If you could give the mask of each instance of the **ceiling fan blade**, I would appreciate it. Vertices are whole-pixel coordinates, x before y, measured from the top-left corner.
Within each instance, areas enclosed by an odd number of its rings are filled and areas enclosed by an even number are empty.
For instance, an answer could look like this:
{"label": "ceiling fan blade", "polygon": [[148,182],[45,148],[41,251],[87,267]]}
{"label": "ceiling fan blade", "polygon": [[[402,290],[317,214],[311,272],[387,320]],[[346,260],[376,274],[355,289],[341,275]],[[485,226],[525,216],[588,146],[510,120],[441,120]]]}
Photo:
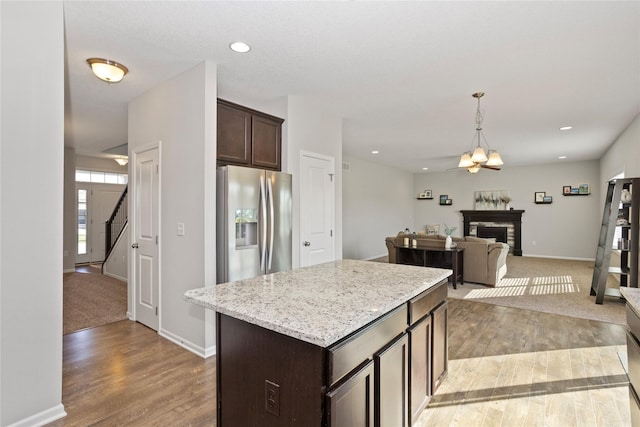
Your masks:
{"label": "ceiling fan blade", "polygon": [[494,166],[489,166],[482,164],[484,165],[480,165],[480,167],[493,170],[500,171],[501,169],[501,168]]}

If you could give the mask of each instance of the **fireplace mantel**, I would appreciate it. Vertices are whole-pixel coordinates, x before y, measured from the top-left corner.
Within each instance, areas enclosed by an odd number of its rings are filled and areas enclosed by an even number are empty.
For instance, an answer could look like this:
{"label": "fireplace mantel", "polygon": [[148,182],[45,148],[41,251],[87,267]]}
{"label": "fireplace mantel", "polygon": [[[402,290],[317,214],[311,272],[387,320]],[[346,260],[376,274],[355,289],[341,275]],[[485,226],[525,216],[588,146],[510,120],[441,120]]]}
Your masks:
{"label": "fireplace mantel", "polygon": [[463,216],[464,230],[464,235],[467,236],[470,234],[470,230],[471,222],[483,222],[506,223],[511,223],[514,227],[514,243],[513,254],[517,256],[522,256],[521,237],[521,220],[524,210],[460,210]]}

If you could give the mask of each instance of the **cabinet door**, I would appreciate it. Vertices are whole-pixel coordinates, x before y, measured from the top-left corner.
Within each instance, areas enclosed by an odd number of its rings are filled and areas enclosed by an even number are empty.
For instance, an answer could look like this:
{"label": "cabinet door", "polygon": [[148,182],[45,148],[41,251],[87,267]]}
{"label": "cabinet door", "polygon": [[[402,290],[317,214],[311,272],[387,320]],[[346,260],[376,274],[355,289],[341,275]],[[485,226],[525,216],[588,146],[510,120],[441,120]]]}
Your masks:
{"label": "cabinet door", "polygon": [[270,118],[252,115],[252,158],[251,162],[254,166],[281,171],[281,122],[270,119]]}
{"label": "cabinet door", "polygon": [[225,164],[230,163],[240,165],[249,165],[251,158],[251,114],[224,104],[218,103],[217,108],[217,158],[220,163]]}
{"label": "cabinet door", "polygon": [[362,368],[343,384],[327,394],[327,408],[329,412],[327,418],[329,427],[373,427],[374,423],[374,386],[373,382],[374,372],[374,362],[371,361]]}
{"label": "cabinet door", "polygon": [[432,394],[436,391],[447,373],[448,365],[448,340],[447,336],[448,324],[448,304],[446,301],[433,311],[432,318],[433,325],[432,344],[433,355],[432,364]]}
{"label": "cabinet door", "polygon": [[427,316],[409,328],[410,366],[410,376],[409,382],[410,392],[409,396],[410,416],[410,424],[413,424],[418,418],[423,409],[425,408],[431,396],[431,384],[432,380],[431,376],[432,330],[432,316]]}
{"label": "cabinet door", "polygon": [[405,333],[391,344],[374,356],[375,363],[376,395],[375,405],[376,427],[408,427],[408,396],[409,342],[408,335]]}

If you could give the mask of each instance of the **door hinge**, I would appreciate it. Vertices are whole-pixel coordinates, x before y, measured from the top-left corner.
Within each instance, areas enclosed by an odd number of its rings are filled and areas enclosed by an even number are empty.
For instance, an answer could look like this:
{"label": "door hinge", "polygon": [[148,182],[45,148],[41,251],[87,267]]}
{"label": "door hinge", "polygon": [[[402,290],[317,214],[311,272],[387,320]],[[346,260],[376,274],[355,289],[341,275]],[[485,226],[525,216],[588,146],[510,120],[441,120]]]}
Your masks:
{"label": "door hinge", "polygon": [[156,172],[159,173],[159,165],[156,165]]}
{"label": "door hinge", "polygon": [[333,230],[330,230],[330,237],[333,237]]}
{"label": "door hinge", "polygon": [[155,315],[158,316],[158,314],[159,310],[157,306],[155,308]]}
{"label": "door hinge", "polygon": [[330,173],[329,175],[330,177],[330,181],[333,182],[333,180],[334,174]]}
{"label": "door hinge", "polygon": [[159,240],[158,235],[156,235],[155,238],[155,244],[157,245]]}

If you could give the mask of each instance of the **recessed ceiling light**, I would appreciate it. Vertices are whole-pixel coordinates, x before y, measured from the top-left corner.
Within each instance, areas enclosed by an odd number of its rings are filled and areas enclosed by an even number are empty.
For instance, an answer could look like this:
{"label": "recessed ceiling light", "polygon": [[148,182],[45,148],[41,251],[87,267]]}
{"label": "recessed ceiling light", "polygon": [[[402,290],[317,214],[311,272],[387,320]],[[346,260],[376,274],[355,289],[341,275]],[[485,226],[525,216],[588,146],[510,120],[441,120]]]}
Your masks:
{"label": "recessed ceiling light", "polygon": [[574,127],[570,126],[565,126],[558,128],[562,131],[570,130]]}
{"label": "recessed ceiling light", "polygon": [[423,167],[422,170],[427,170],[430,168],[426,167]]}
{"label": "recessed ceiling light", "polygon": [[371,154],[379,154],[379,151],[378,150],[375,150],[371,151]]}
{"label": "recessed ceiling light", "polygon": [[245,53],[250,51],[251,49],[249,45],[243,42],[235,42],[230,44],[230,49],[236,52],[241,53]]}
{"label": "recessed ceiling light", "polygon": [[558,159],[565,159],[568,157],[566,156],[562,155],[564,156],[559,156]]}

